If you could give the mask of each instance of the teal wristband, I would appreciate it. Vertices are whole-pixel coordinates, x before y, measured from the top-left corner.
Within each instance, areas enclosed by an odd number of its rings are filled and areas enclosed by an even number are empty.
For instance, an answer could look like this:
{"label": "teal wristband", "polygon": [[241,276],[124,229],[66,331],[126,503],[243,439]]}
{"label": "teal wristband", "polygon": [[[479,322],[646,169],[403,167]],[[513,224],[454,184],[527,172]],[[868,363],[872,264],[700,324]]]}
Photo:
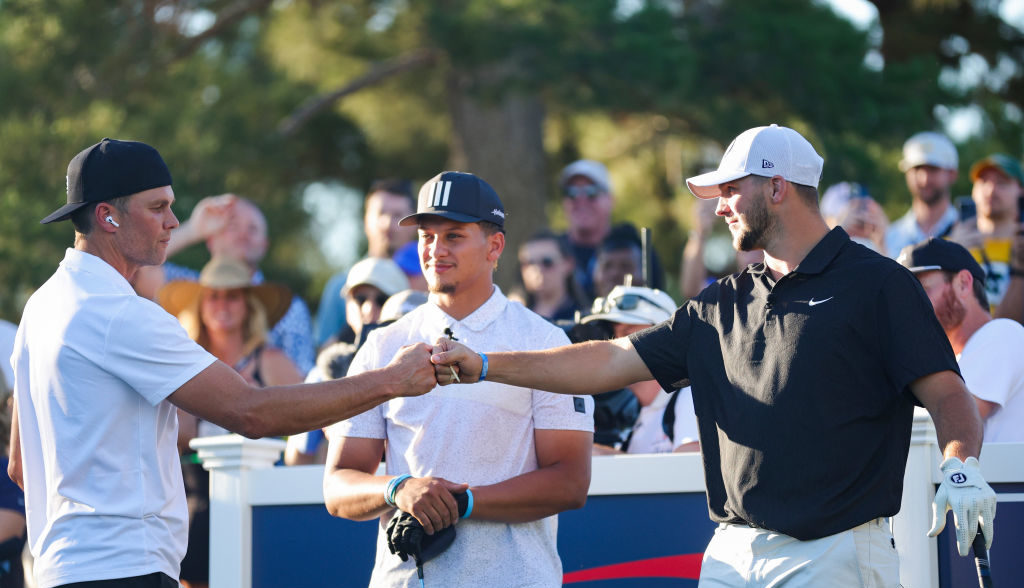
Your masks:
{"label": "teal wristband", "polygon": [[389,506],[396,507],[395,496],[400,485],[406,480],[412,477],[410,474],[403,474],[392,479],[388,484],[385,493],[385,501]]}
{"label": "teal wristband", "polygon": [[484,381],[487,375],[488,371],[488,360],[487,356],[483,353],[478,353],[482,361],[482,365],[481,372],[479,376],[478,381]]}
{"label": "teal wristband", "polygon": [[474,499],[473,494],[471,490],[467,488],[466,492],[467,498],[467,506],[466,511],[461,518],[464,519],[468,519],[472,512],[474,504]]}

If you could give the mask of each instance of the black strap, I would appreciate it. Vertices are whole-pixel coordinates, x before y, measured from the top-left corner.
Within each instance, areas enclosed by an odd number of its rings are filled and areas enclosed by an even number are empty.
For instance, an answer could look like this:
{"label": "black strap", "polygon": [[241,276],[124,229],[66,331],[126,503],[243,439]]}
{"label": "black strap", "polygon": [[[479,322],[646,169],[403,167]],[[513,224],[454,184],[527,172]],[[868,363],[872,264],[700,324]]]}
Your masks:
{"label": "black strap", "polygon": [[671,395],[663,413],[662,424],[663,432],[666,434],[670,441],[674,442],[674,424],[676,419],[675,414],[675,407],[679,394],[679,390],[675,390]]}

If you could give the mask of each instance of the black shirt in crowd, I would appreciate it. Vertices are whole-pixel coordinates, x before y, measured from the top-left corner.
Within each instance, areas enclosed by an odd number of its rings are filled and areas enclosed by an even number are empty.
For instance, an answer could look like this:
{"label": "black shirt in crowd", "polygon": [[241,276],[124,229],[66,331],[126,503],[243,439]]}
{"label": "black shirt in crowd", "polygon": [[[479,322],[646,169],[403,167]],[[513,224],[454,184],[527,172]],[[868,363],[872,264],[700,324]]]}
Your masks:
{"label": "black shirt in crowd", "polygon": [[809,540],[834,534],[899,510],[915,400],[907,385],[921,377],[947,369],[959,373],[955,356],[916,277],[900,265],[853,242],[841,228],[835,228],[818,243],[794,271],[774,282],[762,263],[713,284],[676,311],[670,320],[630,336],[635,348],[663,389],[674,390],[689,378],[698,419],[710,513],[713,521],[746,524]]}

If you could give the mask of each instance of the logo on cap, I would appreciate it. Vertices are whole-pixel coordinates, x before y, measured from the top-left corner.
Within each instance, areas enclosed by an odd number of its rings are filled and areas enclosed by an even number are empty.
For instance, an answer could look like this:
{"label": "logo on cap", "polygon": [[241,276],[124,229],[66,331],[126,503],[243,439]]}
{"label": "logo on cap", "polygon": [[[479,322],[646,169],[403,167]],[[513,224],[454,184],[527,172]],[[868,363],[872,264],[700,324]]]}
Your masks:
{"label": "logo on cap", "polygon": [[502,211],[498,209],[493,209],[491,212],[492,215],[498,216],[502,218],[503,220],[505,217],[505,213]]}
{"label": "logo on cap", "polygon": [[775,167],[773,163],[772,162],[765,159],[762,159],[762,169],[774,168]]}
{"label": "logo on cap", "polygon": [[438,181],[433,183],[432,187],[420,191],[427,198],[424,203],[424,207],[429,207],[448,206],[449,198],[452,182],[450,181]]}

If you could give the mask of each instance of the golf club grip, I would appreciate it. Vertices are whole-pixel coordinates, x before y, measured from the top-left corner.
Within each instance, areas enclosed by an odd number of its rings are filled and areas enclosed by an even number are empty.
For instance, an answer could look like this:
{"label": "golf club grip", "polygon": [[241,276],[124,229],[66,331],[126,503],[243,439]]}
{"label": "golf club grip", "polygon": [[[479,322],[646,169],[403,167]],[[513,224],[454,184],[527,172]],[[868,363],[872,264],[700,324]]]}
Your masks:
{"label": "golf club grip", "polygon": [[975,560],[979,581],[980,588],[992,588],[993,586],[989,561],[989,555],[985,545],[985,540],[979,528],[979,530],[973,541],[972,546],[975,556]]}

